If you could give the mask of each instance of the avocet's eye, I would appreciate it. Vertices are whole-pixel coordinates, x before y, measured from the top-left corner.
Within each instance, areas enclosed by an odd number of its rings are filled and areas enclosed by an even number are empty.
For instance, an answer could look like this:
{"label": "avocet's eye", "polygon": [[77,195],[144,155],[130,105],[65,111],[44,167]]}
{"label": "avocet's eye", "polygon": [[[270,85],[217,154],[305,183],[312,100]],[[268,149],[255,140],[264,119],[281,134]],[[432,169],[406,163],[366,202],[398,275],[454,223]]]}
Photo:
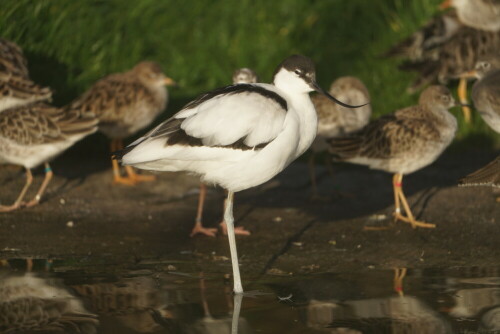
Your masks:
{"label": "avocet's eye", "polygon": [[294,72],[295,74],[300,75],[302,74],[302,71],[298,69],[297,68]]}
{"label": "avocet's eye", "polygon": [[489,62],[484,62],[481,64],[483,69],[489,69],[491,65]]}

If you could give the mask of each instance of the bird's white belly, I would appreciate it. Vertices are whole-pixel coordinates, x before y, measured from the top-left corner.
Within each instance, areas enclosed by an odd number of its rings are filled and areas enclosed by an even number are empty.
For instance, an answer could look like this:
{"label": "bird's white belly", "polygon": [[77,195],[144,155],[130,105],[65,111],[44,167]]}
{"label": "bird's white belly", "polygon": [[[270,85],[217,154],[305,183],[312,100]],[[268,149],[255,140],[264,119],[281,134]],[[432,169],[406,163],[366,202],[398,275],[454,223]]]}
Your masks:
{"label": "bird's white belly", "polygon": [[441,143],[434,146],[434,149],[423,149],[387,159],[381,159],[362,157],[356,157],[348,160],[349,162],[368,166],[372,169],[382,170],[391,173],[410,174],[433,163],[442,153],[449,143]]}
{"label": "bird's white belly", "polygon": [[[125,155],[122,161],[124,165],[131,165],[143,169],[161,171],[186,171],[200,175],[203,182],[217,184],[231,191],[235,192],[262,184],[270,179],[285,168],[290,162],[294,160],[299,138],[297,135],[298,131],[298,120],[291,116],[286,119],[283,132],[271,142],[262,149],[256,150],[241,150],[222,147],[193,146],[175,145],[165,147],[165,139],[152,141],[145,144],[140,150],[132,151]],[[158,158],[152,161],[148,161],[152,153]]]}
{"label": "bird's white belly", "polygon": [[47,161],[49,161],[61,153],[69,147],[81,137],[77,137],[70,140],[47,144],[27,145],[21,145],[5,138],[0,138],[0,163],[5,164],[14,164],[23,166],[27,168],[33,168]]}

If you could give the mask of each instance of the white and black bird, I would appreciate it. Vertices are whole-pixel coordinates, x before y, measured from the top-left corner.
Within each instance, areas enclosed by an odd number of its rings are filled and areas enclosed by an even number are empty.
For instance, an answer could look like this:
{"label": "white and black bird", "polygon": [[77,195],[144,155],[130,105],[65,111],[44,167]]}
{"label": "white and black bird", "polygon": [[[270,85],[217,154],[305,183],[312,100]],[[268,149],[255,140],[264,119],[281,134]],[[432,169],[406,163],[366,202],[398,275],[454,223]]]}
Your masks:
{"label": "white and black bird", "polygon": [[243,84],[231,85],[208,92],[189,103],[178,113],[115,155],[124,164],[143,169],[161,171],[186,171],[199,175],[202,181],[209,184],[216,184],[228,190],[227,203],[224,218],[227,225],[234,279],[234,293],[243,293],[239,269],[234,230],[233,205],[233,193],[262,184],[272,178],[308,149],[315,137],[317,129],[317,115],[309,95],[313,90],[329,96],[337,103],[348,106],[331,96],[316,83],[314,62],[310,59],[299,55],[293,55],[284,60],[275,71],[273,84]]}
{"label": "white and black bird", "polygon": [[[212,228],[204,227],[202,223],[203,210],[207,189],[206,185],[204,183],[200,183],[200,191],[198,203],[197,213],[194,226],[191,232],[190,236],[192,237],[197,234],[203,234],[214,238],[217,232],[217,228]],[[248,68],[240,68],[235,71],[232,76],[233,84],[252,83],[258,83],[258,77],[256,73],[252,70]],[[235,233],[241,235],[250,235],[250,232],[246,230],[241,226],[235,228]],[[227,231],[225,222],[223,220],[220,224],[223,234],[227,236]],[[225,202],[224,207],[225,209]]]}

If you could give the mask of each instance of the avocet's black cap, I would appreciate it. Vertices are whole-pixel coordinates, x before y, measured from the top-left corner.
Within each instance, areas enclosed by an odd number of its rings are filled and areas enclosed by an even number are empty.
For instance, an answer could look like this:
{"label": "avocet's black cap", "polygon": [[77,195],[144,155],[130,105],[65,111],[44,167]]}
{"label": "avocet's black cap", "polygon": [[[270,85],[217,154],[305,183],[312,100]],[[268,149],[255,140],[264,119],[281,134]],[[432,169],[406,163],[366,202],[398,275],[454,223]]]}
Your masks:
{"label": "avocet's black cap", "polygon": [[363,106],[369,103],[369,102],[362,105],[353,106],[342,102],[337,99],[331,95],[317,84],[316,81],[315,65],[313,61],[308,57],[300,55],[292,55],[284,60],[277,68],[274,74],[275,75],[283,68],[290,72],[294,73],[301,78],[314,90],[326,96],[333,101],[338,104],[344,107],[349,108],[358,108]]}

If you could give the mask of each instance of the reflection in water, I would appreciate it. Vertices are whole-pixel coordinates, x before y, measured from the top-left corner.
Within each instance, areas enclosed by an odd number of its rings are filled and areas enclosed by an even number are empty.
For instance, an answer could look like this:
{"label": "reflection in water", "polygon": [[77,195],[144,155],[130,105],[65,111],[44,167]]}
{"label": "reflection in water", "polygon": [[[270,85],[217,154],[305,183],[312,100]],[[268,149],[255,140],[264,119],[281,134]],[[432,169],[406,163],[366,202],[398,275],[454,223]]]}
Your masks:
{"label": "reflection in water", "polygon": [[[64,271],[53,264],[54,273],[46,273],[47,266],[38,262],[34,266],[25,261],[17,268],[4,269],[0,274],[0,333],[56,333],[111,334],[156,333],[187,334],[312,333],[348,334],[371,333],[495,333],[500,331],[500,271],[454,270],[421,270],[373,271],[363,274],[320,274],[301,277],[272,278],[265,277],[266,283],[253,282],[260,291],[274,290],[275,294],[260,295],[254,298],[231,295],[230,289],[218,275],[206,278],[202,275],[192,274],[180,276],[161,271],[144,270],[94,275],[83,274],[79,271]],[[42,273],[23,273],[32,268]]]}
{"label": "reflection in water", "polygon": [[489,310],[490,311],[485,312],[481,318],[481,325],[480,330],[485,331],[500,331],[500,306],[498,306],[494,308]]}
{"label": "reflection in water", "polygon": [[200,281],[200,295],[204,313],[203,318],[196,320],[192,326],[188,326],[186,333],[199,334],[250,334],[252,331],[248,323],[245,319],[240,317],[240,313],[243,297],[241,294],[237,294],[230,298],[231,289],[227,285],[224,290],[225,295],[229,298],[225,298],[227,306],[230,315],[223,317],[215,318],[211,315],[208,301],[206,295],[206,284],[203,275]]}
{"label": "reflection in water", "polygon": [[170,300],[175,306],[176,303],[183,304],[182,291],[170,290],[159,290],[157,284],[153,278],[149,276],[138,276],[140,277],[124,278],[117,282],[96,282],[89,284],[71,285],[77,294],[89,302],[89,307],[102,317],[109,317],[123,326],[139,333],[151,333],[161,328],[161,325],[156,321],[158,317],[171,318],[172,316],[168,310]]}
{"label": "reflection in water", "polygon": [[441,316],[416,298],[410,297],[396,296],[396,297],[350,301],[342,303],[328,302],[323,302],[312,300],[307,310],[308,326],[312,328],[346,328],[364,333],[375,329],[381,333],[452,333],[450,324]]}
{"label": "reflection in water", "polygon": [[18,274],[10,273],[0,273],[0,333],[36,331],[45,330],[43,331],[55,330],[68,333],[78,333],[89,334],[96,333],[98,323],[97,316],[87,311],[80,300],[71,294],[58,279],[38,277],[31,273]]}

